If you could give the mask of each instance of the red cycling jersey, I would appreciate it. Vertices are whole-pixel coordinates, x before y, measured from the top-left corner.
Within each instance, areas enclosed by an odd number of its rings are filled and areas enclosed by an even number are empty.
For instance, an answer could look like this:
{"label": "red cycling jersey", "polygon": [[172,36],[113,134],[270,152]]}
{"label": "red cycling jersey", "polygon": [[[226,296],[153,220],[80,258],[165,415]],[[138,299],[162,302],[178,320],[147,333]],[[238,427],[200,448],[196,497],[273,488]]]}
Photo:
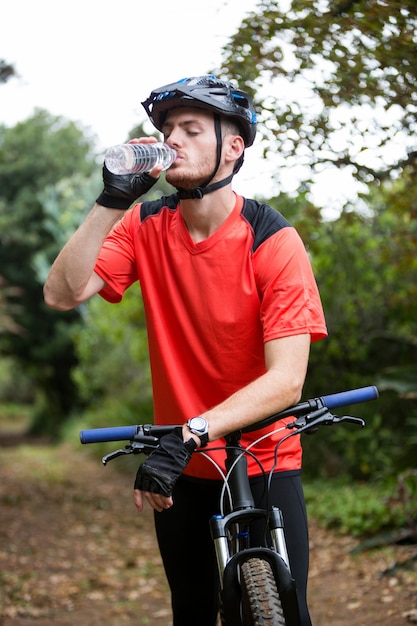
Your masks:
{"label": "red cycling jersey", "polygon": [[[182,217],[175,194],[156,201],[137,204],[127,213],[106,239],[96,265],[96,271],[107,283],[101,294],[109,302],[119,303],[125,290],[136,281],[140,282],[146,316],[153,389],[155,424],[182,423],[214,406],[265,373],[264,343],[275,338],[310,333],[312,342],[326,336],[326,327],[319,295],[306,250],[298,234],[280,214],[266,205],[237,196],[234,210],[217,230],[202,242],[194,243]],[[299,436],[293,436],[280,447],[278,471],[301,468],[301,449]],[[265,438],[252,450],[267,471],[273,467],[275,446],[282,436],[281,432]],[[192,476],[215,479],[220,477],[212,463],[196,453],[184,472]],[[242,443],[245,447],[266,433],[269,429],[243,435]],[[253,476],[261,473],[259,465],[249,456],[249,473]],[[223,466],[224,451],[215,451],[208,453]]]}

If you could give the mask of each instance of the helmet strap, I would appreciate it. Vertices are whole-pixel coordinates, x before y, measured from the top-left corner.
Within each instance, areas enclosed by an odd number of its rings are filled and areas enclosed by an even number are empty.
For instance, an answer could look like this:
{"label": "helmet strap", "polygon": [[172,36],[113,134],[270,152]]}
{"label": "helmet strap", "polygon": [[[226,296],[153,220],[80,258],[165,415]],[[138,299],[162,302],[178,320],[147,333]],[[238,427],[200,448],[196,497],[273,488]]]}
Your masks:
{"label": "helmet strap", "polygon": [[179,199],[201,199],[205,195],[209,193],[213,192],[229,184],[234,176],[234,172],[226,178],[222,180],[207,186],[194,188],[189,190],[181,188],[177,188],[177,195]]}

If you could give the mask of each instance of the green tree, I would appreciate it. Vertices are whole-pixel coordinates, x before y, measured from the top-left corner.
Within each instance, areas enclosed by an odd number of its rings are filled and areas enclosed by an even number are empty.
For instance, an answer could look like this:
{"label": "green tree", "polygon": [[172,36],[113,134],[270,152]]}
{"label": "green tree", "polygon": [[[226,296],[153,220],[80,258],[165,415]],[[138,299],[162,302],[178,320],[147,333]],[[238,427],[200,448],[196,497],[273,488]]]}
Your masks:
{"label": "green tree", "polygon": [[279,154],[283,164],[296,162],[319,170],[325,166],[348,167],[354,176],[367,184],[397,176],[399,172],[414,173],[417,167],[417,142],[415,133],[417,122],[417,43],[415,34],[417,25],[417,4],[412,0],[293,0],[288,8],[276,0],[265,0],[258,5],[257,10],[249,14],[224,49],[224,59],[221,69],[251,90],[258,105],[267,151]]}
{"label": "green tree", "polygon": [[81,129],[71,122],[39,110],[31,118],[11,128],[0,127],[0,264],[2,277],[14,292],[8,299],[9,305],[14,307],[12,319],[20,332],[5,332],[0,337],[0,350],[3,355],[11,355],[18,361],[21,368],[30,375],[41,399],[38,415],[32,429],[56,434],[60,421],[69,414],[77,400],[77,391],[69,373],[77,362],[70,331],[71,325],[79,321],[79,312],[57,313],[44,306],[41,279],[38,273],[35,260],[39,252],[46,249],[53,251],[55,242],[48,229],[47,216],[41,200],[46,189],[55,187],[58,182],[76,176],[89,177],[94,167],[91,141]]}
{"label": "green tree", "polygon": [[83,308],[84,324],[80,326],[75,336],[79,364],[74,371],[74,378],[82,398],[88,408],[90,424],[98,426],[108,426],[120,424],[148,422],[152,420],[152,399],[147,344],[147,337],[141,293],[138,285],[134,285],[126,293],[121,304],[111,305],[99,297],[95,297]]}
{"label": "green tree", "polygon": [[374,384],[381,390],[379,402],[352,408],[353,413],[367,418],[367,428],[360,432],[345,427],[321,434],[319,439],[307,442],[309,461],[316,470],[327,471],[332,468],[362,477],[386,476],[413,466],[415,462],[415,443],[417,439],[417,387],[415,359],[417,341],[415,320],[417,315],[416,285],[417,281],[417,263],[403,244],[405,230],[410,228],[411,214],[394,203],[400,194],[378,190],[370,195],[367,213],[344,212],[333,222],[323,222],[310,234],[309,245],[327,319],[329,338],[313,346],[306,393],[314,395]]}

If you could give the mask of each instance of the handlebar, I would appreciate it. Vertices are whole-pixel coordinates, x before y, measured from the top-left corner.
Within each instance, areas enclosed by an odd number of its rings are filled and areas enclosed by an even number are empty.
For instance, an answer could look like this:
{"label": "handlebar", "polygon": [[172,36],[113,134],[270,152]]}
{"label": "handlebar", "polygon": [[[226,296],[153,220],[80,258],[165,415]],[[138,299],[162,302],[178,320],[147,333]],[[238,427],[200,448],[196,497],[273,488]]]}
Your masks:
{"label": "handlebar", "polygon": [[348,405],[360,403],[376,399],[378,398],[378,389],[374,386],[365,387],[320,397],[320,399],[324,406],[330,409]]}
{"label": "handlebar", "polygon": [[368,386],[355,389],[319,397],[299,403],[252,425],[244,429],[243,432],[252,432],[258,429],[268,426],[277,421],[286,417],[299,417],[306,416],[313,412],[328,409],[332,409],[352,404],[355,404],[376,399],[379,395],[376,386]]}
{"label": "handlebar", "polygon": [[[365,402],[378,398],[378,390],[374,385],[328,395],[301,402],[254,424],[244,429],[243,432],[251,432],[269,425],[285,417],[292,416],[296,417],[305,416],[315,411],[321,411],[325,409],[333,409],[343,406]],[[174,425],[166,426],[132,425],[128,426],[88,429],[80,431],[80,440],[82,444],[116,441],[133,441],[145,436],[149,443],[157,444],[159,438],[173,429]]]}
{"label": "handlebar", "polygon": [[132,425],[132,426],[109,427],[105,428],[99,428],[83,430],[80,433],[80,440],[82,444],[117,441],[126,441],[133,440],[135,436],[139,433],[140,427]]}

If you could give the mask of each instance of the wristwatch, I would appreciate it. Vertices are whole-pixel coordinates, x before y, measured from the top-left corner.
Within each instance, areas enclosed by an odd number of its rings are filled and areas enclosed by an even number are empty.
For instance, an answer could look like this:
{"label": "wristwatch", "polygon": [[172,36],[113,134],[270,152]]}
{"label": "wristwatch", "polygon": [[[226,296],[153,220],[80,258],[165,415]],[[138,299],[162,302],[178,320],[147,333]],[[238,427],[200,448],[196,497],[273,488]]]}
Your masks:
{"label": "wristwatch", "polygon": [[202,417],[198,416],[189,419],[186,424],[188,428],[191,432],[199,437],[201,443],[201,447],[207,446],[209,441],[208,428],[208,423],[206,419]]}

